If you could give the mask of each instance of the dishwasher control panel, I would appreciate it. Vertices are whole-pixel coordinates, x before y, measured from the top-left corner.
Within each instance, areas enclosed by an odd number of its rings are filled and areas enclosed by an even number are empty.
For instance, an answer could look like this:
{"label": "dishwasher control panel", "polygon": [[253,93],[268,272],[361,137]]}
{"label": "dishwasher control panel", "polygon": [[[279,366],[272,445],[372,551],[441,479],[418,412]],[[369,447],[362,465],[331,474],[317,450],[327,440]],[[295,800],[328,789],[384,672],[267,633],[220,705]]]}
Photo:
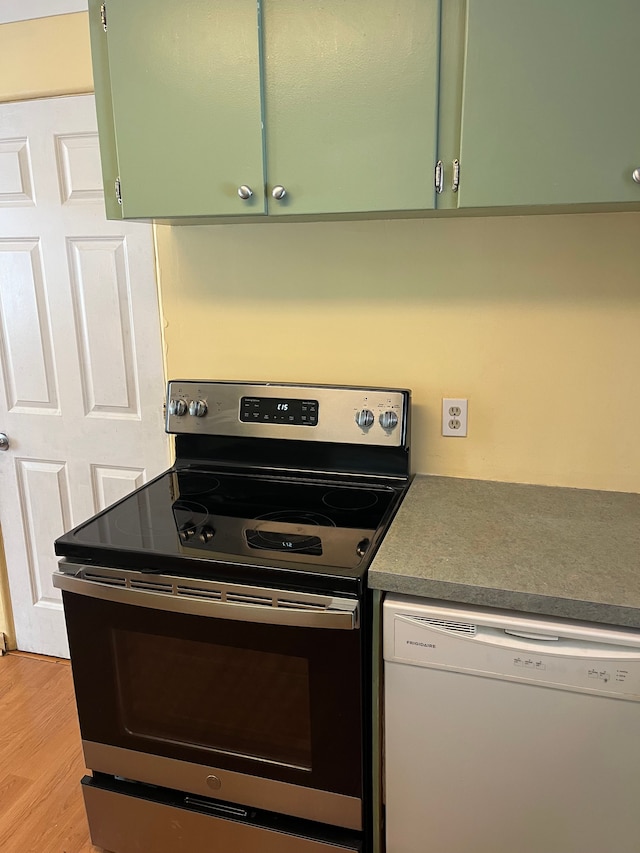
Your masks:
{"label": "dishwasher control panel", "polygon": [[640,702],[640,632],[583,626],[567,631],[560,620],[548,621],[541,617],[511,616],[489,611],[467,613],[447,607],[409,607],[386,599],[384,620],[384,660],[499,679],[542,685]]}

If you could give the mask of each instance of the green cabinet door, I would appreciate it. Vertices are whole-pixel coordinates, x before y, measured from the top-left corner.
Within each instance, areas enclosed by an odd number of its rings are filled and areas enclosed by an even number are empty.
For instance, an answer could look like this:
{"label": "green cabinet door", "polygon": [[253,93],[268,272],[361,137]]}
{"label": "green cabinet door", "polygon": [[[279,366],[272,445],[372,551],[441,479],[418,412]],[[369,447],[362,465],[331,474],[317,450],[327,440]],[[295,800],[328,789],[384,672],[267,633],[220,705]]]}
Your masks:
{"label": "green cabinet door", "polygon": [[[439,0],[263,0],[264,80],[268,208],[269,215],[433,209],[436,137],[439,48]],[[287,193],[280,201],[270,195],[278,185]]]}
{"label": "green cabinet door", "polygon": [[[265,213],[258,3],[252,0],[106,0],[106,36],[117,162],[121,186],[123,216],[127,218],[257,214]],[[240,198],[237,190],[245,185],[254,193],[247,199]]]}
{"label": "green cabinet door", "polygon": [[117,160],[110,85],[108,56],[101,4],[101,0],[89,0],[88,4],[94,88],[100,149],[106,217],[110,220],[122,220],[122,206],[117,202],[116,183],[119,173]]}
{"label": "green cabinet door", "polygon": [[461,170],[459,207],[640,202],[640,186],[631,176],[640,165],[640,112],[638,108],[640,3],[636,0],[468,0],[460,156]]}

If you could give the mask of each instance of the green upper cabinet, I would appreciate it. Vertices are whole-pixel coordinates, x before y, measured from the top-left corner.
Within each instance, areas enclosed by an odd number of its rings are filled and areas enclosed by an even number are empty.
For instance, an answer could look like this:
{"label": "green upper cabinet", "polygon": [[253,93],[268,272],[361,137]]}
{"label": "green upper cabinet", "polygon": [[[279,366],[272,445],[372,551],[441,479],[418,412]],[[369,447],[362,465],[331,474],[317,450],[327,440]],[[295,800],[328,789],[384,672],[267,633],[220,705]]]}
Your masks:
{"label": "green upper cabinet", "polygon": [[[434,208],[433,177],[437,132],[440,0],[133,0],[89,0],[95,85],[108,212],[112,217],[139,218],[350,213]],[[122,205],[116,209],[109,195],[119,177]]]}
{"label": "green upper cabinet", "polygon": [[[428,209],[434,207],[434,168],[436,157],[438,71],[439,65],[439,0],[263,0],[265,117],[267,177],[270,214],[299,214]],[[287,194],[279,201],[270,196],[277,185],[284,188]]]}
{"label": "green upper cabinet", "polygon": [[464,61],[458,206],[477,207],[595,203],[640,202],[640,185],[633,180],[633,172],[640,167],[640,112],[638,108],[640,3],[636,0],[467,0],[466,45]]}
{"label": "green upper cabinet", "polygon": [[[89,0],[94,76],[107,211],[109,217],[169,219],[215,217],[368,215],[449,208],[517,208],[609,204],[640,204],[640,110],[636,109],[640,56],[636,45],[640,24],[640,0],[298,0]],[[441,161],[442,192],[437,194],[434,184],[435,161]],[[459,187],[455,192],[453,160],[459,161]]]}

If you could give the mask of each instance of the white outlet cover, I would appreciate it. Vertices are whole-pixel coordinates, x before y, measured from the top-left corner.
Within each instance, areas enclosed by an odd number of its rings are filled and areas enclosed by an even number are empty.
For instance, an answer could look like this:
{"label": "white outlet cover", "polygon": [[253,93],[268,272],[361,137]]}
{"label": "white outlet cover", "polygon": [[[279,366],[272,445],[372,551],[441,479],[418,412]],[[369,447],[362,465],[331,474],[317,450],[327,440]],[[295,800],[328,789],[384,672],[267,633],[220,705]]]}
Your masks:
{"label": "white outlet cover", "polygon": [[468,400],[464,398],[442,398],[442,435],[448,437],[457,437],[461,438],[467,436],[468,422]]}

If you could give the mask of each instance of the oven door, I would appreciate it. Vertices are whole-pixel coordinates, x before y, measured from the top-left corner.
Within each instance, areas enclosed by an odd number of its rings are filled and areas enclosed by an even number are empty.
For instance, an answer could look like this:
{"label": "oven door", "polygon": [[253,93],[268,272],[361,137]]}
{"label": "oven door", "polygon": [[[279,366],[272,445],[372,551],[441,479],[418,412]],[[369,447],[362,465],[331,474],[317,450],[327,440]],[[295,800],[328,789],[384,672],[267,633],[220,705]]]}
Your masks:
{"label": "oven door", "polygon": [[53,579],[62,592],[86,766],[95,771],[353,829],[362,827],[362,692],[361,647],[357,601],[132,572],[66,565]]}

